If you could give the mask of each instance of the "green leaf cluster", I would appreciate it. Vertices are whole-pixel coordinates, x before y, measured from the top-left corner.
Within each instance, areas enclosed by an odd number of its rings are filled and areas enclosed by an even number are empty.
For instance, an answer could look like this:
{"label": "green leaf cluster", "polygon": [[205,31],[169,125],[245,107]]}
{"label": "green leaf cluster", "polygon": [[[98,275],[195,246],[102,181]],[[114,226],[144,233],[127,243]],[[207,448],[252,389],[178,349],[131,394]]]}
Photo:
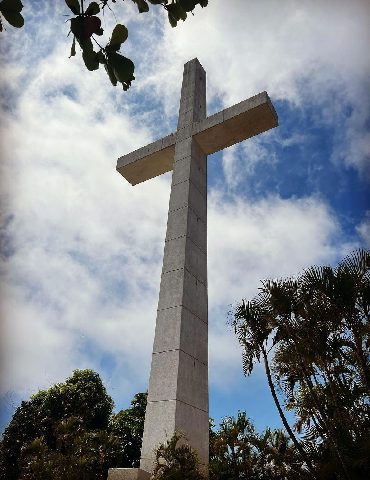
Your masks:
{"label": "green leaf cluster", "polygon": [[24,24],[24,19],[21,13],[23,6],[22,2],[19,0],[0,0],[0,31],[4,30],[3,29],[1,15],[5,18],[10,25],[17,28],[21,28]]}
{"label": "green leaf cluster", "polygon": [[70,480],[105,480],[108,468],[137,466],[139,460],[146,404],[146,394],[139,394],[134,397],[130,408],[112,415],[113,403],[100,379],[99,375],[91,370],[76,370],[66,382],[58,384],[45,391],[40,391],[29,400],[21,403],[4,433],[0,446],[0,479],[5,480],[56,480],[62,478]]}
{"label": "green leaf cluster", "polygon": [[197,4],[201,5],[203,7],[207,6],[209,0],[173,0],[169,5],[167,1],[165,7],[168,13],[168,20],[172,27],[176,27],[179,20],[185,21],[187,17],[187,13],[193,11]]}
{"label": "green leaf cluster", "polygon": [[[263,361],[270,390],[284,425],[313,478],[325,480],[342,480],[370,478],[369,448],[370,444],[370,251],[357,249],[334,268],[329,266],[312,266],[296,278],[265,281],[256,297],[250,301],[243,301],[236,307],[232,323],[243,350],[243,367],[246,375],[250,375],[257,362]],[[288,423],[276,391],[283,393],[285,409],[294,411],[297,420],[293,428],[302,436],[300,441]]]}
{"label": "green leaf cluster", "polygon": [[91,431],[85,428],[78,417],[71,417],[56,423],[54,427],[55,445],[51,446],[43,436],[36,438],[23,449],[20,461],[21,471],[20,480],[56,480],[62,478],[70,480],[105,480],[109,466],[115,463],[119,446],[118,438],[104,430]]}
{"label": "green leaf cluster", "polygon": [[156,451],[155,466],[151,480],[205,480],[205,476],[201,473],[200,468],[199,460],[195,451],[187,444],[185,436],[179,432],[175,432],[169,441],[160,445]]}
{"label": "green leaf cluster", "polygon": [[119,450],[122,456],[121,465],[125,467],[138,467],[139,463],[144,427],[144,423],[147,400],[147,393],[137,393],[131,402],[131,407],[114,414],[111,419],[109,429],[119,440]]}
{"label": "green leaf cluster", "polygon": [[[91,2],[84,12],[80,0],[65,0],[68,7],[75,16],[70,19],[71,32],[73,35],[70,57],[76,56],[76,39],[82,51],[82,57],[87,69],[91,71],[99,69],[100,65],[104,65],[105,70],[113,86],[116,86],[119,82],[124,90],[127,90],[135,78],[134,73],[135,66],[132,60],[119,53],[121,47],[128,37],[128,30],[122,23],[115,26],[108,44],[103,48],[94,37],[96,35],[101,36],[103,32],[100,19],[98,15],[107,7],[111,10],[109,3],[110,0],[103,0],[100,5],[96,2]],[[180,19],[184,21],[187,17],[187,12],[192,12],[197,4],[204,7],[208,4],[208,0],[130,0],[137,5],[138,13],[144,13],[149,11],[149,5],[160,5],[167,10],[168,18],[171,25],[175,27]],[[99,46],[99,50],[94,50],[94,42]],[[115,0],[110,1],[115,4]]]}
{"label": "green leaf cluster", "polygon": [[123,43],[128,39],[128,30],[123,24],[117,24],[114,28],[111,37],[108,43],[104,48],[100,47],[98,51],[94,50],[93,40],[95,35],[101,36],[103,32],[100,19],[97,15],[100,11],[100,6],[95,2],[91,2],[84,12],[78,0],[66,0],[67,5],[76,16],[70,20],[71,30],[73,37],[70,56],[71,57],[76,55],[76,40],[81,48],[83,60],[87,69],[91,71],[99,69],[99,65],[103,65],[112,84],[116,86],[119,82],[126,91],[134,79],[134,65],[132,61],[119,53],[118,53]]}
{"label": "green leaf cluster", "polygon": [[69,7],[73,14],[78,15],[80,14],[80,4],[79,0],[65,0],[66,3],[68,7]]}
{"label": "green leaf cluster", "polygon": [[268,428],[259,435],[244,411],[238,413],[236,417],[231,416],[223,418],[217,430],[211,422],[210,427],[210,452],[209,475],[210,480],[237,480],[241,479],[260,480],[308,480],[309,478],[303,467],[303,463],[288,436],[283,430],[278,429],[272,430]]}
{"label": "green leaf cluster", "polygon": [[[132,82],[135,78],[134,73],[135,66],[132,60],[118,53],[122,44],[128,39],[128,30],[123,24],[117,24],[114,29],[110,40],[105,47],[101,46],[94,36],[102,36],[104,32],[99,14],[107,7],[111,10],[110,1],[113,5],[117,0],[103,0],[99,2],[92,1],[85,10],[82,0],[65,0],[66,5],[75,16],[70,19],[70,32],[73,36],[69,58],[76,56],[76,40],[82,51],[82,57],[86,68],[90,71],[98,70],[102,64],[111,82],[115,87],[119,82],[125,92],[130,87]],[[203,7],[207,6],[209,0],[130,0],[137,5],[139,13],[149,12],[149,4],[160,5],[167,10],[169,22],[174,28],[179,20],[186,20],[188,12],[192,12],[197,4]],[[24,25],[24,19],[20,12],[23,7],[21,0],[0,0],[0,32],[3,28],[1,15],[13,26],[19,28]],[[95,51],[93,41],[100,48]]]}

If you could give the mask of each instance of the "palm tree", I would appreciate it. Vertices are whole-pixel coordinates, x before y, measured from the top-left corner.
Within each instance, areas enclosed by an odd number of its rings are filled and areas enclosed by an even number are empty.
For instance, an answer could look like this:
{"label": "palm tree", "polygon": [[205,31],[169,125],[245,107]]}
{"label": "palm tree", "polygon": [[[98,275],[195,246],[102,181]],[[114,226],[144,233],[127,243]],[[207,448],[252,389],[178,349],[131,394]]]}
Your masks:
{"label": "palm tree", "polygon": [[268,355],[269,351],[268,345],[273,331],[273,326],[269,323],[270,309],[263,309],[266,299],[265,295],[261,295],[257,300],[250,302],[242,301],[235,309],[233,325],[239,341],[243,348],[243,368],[245,375],[251,375],[255,362],[260,362],[262,356],[269,387],[274,401],[284,426],[297,449],[306,463],[307,467],[316,479],[316,473],[310,460],[304,449],[294,434],[287,420],[278,398],[272,378]]}
{"label": "palm tree", "polygon": [[[320,477],[325,478],[360,478],[369,467],[365,451],[370,443],[369,437],[370,331],[369,319],[370,307],[370,252],[359,249],[347,257],[336,267],[311,267],[296,279],[286,279],[263,282],[260,292],[251,302],[242,301],[235,309],[233,324],[240,343],[243,348],[243,367],[247,376],[252,372],[254,363],[263,359],[270,390],[286,430],[313,474],[313,463],[320,469]],[[275,384],[284,391],[286,408],[296,411],[296,430],[304,433],[303,442],[299,442],[289,426],[276,393]],[[316,460],[307,462],[308,456]],[[322,473],[324,467],[329,473]]]}

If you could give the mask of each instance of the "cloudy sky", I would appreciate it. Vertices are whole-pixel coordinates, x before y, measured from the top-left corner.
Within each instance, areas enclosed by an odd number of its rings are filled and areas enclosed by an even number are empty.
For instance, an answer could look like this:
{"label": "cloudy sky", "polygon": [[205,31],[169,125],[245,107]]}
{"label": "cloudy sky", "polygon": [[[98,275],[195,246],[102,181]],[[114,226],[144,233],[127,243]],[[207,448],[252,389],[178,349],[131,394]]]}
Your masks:
{"label": "cloudy sky", "polygon": [[[91,368],[100,373],[118,409],[127,407],[134,394],[147,388],[166,224],[171,173],[132,187],[114,170],[118,157],[172,132],[176,128],[183,64],[196,56],[207,72],[207,94],[209,115],[266,89],[277,109],[280,127],[208,158],[208,226],[210,413],[215,419],[245,409],[259,427],[280,426],[260,368],[249,378],[243,377],[240,350],[227,323],[227,313],[234,302],[255,296],[262,279],[296,274],[312,264],[334,264],[357,247],[370,247],[370,54],[370,7],[367,0],[259,0],[209,0],[209,5],[172,30],[159,7],[139,16],[131,2],[117,2],[116,19],[129,27],[129,38],[121,50],[136,64],[136,79],[128,93],[112,86],[103,70],[87,72],[79,55],[68,60],[71,41],[64,2],[24,1],[25,28],[18,30],[9,27],[1,34],[0,123],[1,155],[1,205],[0,228],[1,250],[1,347],[0,432],[4,428],[16,406],[38,390],[64,380],[76,368]],[[108,37],[116,21],[108,11],[102,24]]]}

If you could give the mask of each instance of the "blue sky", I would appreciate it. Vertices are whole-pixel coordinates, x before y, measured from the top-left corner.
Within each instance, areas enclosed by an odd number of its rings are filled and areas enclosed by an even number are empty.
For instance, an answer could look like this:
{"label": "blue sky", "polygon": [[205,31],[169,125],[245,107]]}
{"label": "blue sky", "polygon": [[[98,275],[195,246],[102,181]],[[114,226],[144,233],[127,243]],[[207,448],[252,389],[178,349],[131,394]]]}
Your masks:
{"label": "blue sky", "polygon": [[[330,0],[305,1],[260,1],[210,0],[210,5],[171,30],[161,12],[138,15],[128,1],[118,5],[116,16],[129,27],[129,38],[121,51],[136,62],[136,79],[128,93],[111,86],[103,71],[87,73],[79,56],[68,60],[70,44],[63,15],[69,13],[62,2],[31,2],[23,8],[27,27],[18,31],[10,27],[2,34],[1,57],[1,224],[1,352],[0,427],[2,431],[17,404],[38,390],[64,380],[76,368],[92,368],[100,373],[118,409],[127,407],[134,394],[147,388],[171,177],[170,173],[131,188],[115,170],[116,158],[167,134],[176,129],[183,63],[197,56],[207,73],[208,113],[213,113],[266,89],[277,109],[280,127],[208,158],[208,229],[210,414],[217,420],[245,409],[259,428],[280,425],[260,366],[248,380],[242,374],[240,349],[226,321],[230,306],[243,298],[254,297],[263,278],[294,275],[313,264],[334,264],[354,248],[370,246],[370,99],[369,78],[370,10],[367,0],[337,1],[334,9]],[[109,36],[115,19],[107,14],[103,25]]]}

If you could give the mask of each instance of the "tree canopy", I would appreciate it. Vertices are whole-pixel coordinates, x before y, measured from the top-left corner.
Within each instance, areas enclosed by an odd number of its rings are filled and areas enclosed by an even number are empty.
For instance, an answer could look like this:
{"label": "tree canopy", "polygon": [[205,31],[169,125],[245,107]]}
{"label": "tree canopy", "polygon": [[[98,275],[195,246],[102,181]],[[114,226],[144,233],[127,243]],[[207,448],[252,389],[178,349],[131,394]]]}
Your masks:
{"label": "tree canopy", "polygon": [[28,401],[23,401],[14,414],[12,419],[5,431],[1,445],[0,468],[0,477],[5,480],[55,480],[60,478],[94,480],[105,479],[109,466],[128,467],[137,466],[139,460],[146,404],[146,393],[140,393],[134,396],[129,409],[112,414],[113,402],[106,390],[98,374],[90,370],[77,370],[65,382],[56,385],[47,390],[38,392]]}
{"label": "tree canopy", "polygon": [[[69,19],[70,33],[73,38],[70,54],[70,58],[76,55],[76,41],[80,48],[86,69],[93,71],[99,69],[100,65],[103,65],[111,83],[115,87],[119,82],[125,91],[131,86],[131,82],[135,79],[134,74],[135,67],[132,60],[119,53],[121,47],[128,37],[128,30],[126,26],[120,23],[116,24],[107,43],[102,47],[100,38],[104,33],[102,26],[101,16],[107,10],[112,11],[118,0],[101,0],[97,2],[93,1],[88,4],[82,0],[65,0],[66,5],[73,16]],[[170,26],[175,27],[180,20],[185,21],[189,13],[193,13],[196,6],[206,7],[209,0],[130,0],[136,5],[139,14],[149,12],[149,5],[161,7],[166,11]],[[25,24],[22,14],[23,5],[21,0],[0,0],[0,31],[3,30],[2,16],[11,26],[19,28]]]}
{"label": "tree canopy", "polygon": [[[370,478],[370,323],[370,251],[358,250],[347,257],[335,268],[328,266],[309,268],[297,278],[264,281],[258,295],[250,301],[242,301],[234,311],[233,326],[243,350],[243,365],[245,374],[250,375],[256,362],[263,362],[270,390],[284,425],[304,464],[303,468],[314,478],[337,480],[350,480]],[[283,407],[295,413],[296,421],[293,429],[288,424]],[[296,436],[294,429],[302,438]],[[279,399],[283,399],[284,407]]]}
{"label": "tree canopy", "polygon": [[236,417],[231,416],[223,418],[217,430],[211,423],[210,434],[210,455],[209,474],[210,480],[237,480],[241,479],[256,480],[297,480],[310,478],[303,474],[302,466],[303,462],[286,432],[280,429],[273,430],[268,428],[260,434],[256,431],[250,419],[246,416],[246,412],[240,411]]}
{"label": "tree canopy", "polygon": [[[233,313],[232,323],[243,350],[243,367],[246,375],[250,375],[258,361],[263,363],[271,392],[286,431],[268,429],[258,434],[244,412],[223,419],[218,429],[210,428],[210,463],[209,472],[211,480],[362,480],[370,477],[370,252],[358,249],[334,267],[327,266],[307,268],[299,277],[264,281],[257,297],[249,301],[244,300],[237,305]],[[5,480],[55,480],[60,478],[92,480],[104,480],[109,467],[137,467],[139,460],[147,397],[143,392],[134,396],[130,408],[113,414],[113,403],[98,374],[90,370],[77,370],[66,381],[34,395],[18,407],[0,443],[0,476]],[[196,455],[177,433],[157,450],[154,478],[164,480],[176,479],[201,480],[203,475]],[[286,409],[295,414],[295,424],[291,427],[286,417]]]}
{"label": "tree canopy", "polygon": [[166,442],[159,445],[156,451],[155,463],[152,480],[206,480],[205,476],[201,471],[199,460],[197,454],[187,442],[186,438],[181,432],[175,432],[171,438]]}

